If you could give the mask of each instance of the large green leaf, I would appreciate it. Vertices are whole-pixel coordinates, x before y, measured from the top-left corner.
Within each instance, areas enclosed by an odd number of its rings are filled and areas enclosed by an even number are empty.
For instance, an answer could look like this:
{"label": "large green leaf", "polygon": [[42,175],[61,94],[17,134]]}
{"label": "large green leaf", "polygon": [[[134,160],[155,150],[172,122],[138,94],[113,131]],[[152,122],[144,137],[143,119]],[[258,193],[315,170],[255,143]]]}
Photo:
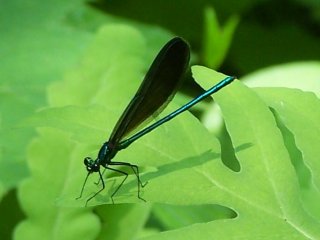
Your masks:
{"label": "large green leaf", "polygon": [[[38,136],[29,147],[28,156],[28,164],[32,176],[19,187],[19,200],[28,218],[16,228],[15,239],[77,239],[81,238],[90,239],[95,239],[98,235],[103,233],[104,225],[100,226],[97,215],[92,213],[90,208],[82,209],[58,207],[54,204],[62,193],[68,193],[73,204],[83,206],[87,196],[83,196],[83,201],[74,199],[79,195],[85,174],[86,175],[82,160],[86,155],[98,150],[99,145],[105,140],[121,111],[127,103],[128,99],[138,84],[137,80],[142,78],[145,67],[145,45],[144,40],[138,31],[122,25],[117,25],[101,29],[78,68],[66,75],[65,80],[50,85],[48,92],[50,107],[39,113],[38,118],[30,118],[26,123],[38,126]],[[98,213],[103,213],[103,208]],[[137,229],[131,224],[132,228]]]}
{"label": "large green leaf", "polygon": [[[221,107],[226,126],[231,139],[236,157],[240,165],[240,171],[236,172],[225,166],[221,160],[220,145],[217,139],[211,134],[190,113],[185,113],[137,141],[129,148],[118,153],[115,160],[129,162],[140,166],[142,182],[149,181],[141,195],[149,202],[184,206],[207,205],[220,205],[233,210],[238,216],[229,215],[215,222],[209,215],[207,222],[191,225],[175,230],[152,235],[143,239],[240,239],[317,239],[320,235],[317,221],[306,210],[301,195],[298,178],[276,118],[270,110],[271,103],[237,81],[215,94],[214,98]],[[84,206],[86,200],[102,187],[94,184],[99,178],[92,176],[86,185],[81,200],[74,200],[79,195],[86,173],[82,160],[86,156],[95,157],[100,146],[108,137],[121,113],[136,90],[151,60],[146,41],[137,30],[121,25],[113,25],[101,29],[78,67],[68,73],[63,81],[51,85],[48,90],[49,107],[27,120],[26,124],[38,126],[38,136],[29,147],[28,160],[32,175],[19,189],[19,199],[28,218],[16,228],[16,239],[35,239],[39,238],[64,239],[89,239],[104,238],[105,234],[111,239],[128,239],[137,237],[148,214],[150,205],[146,205],[114,207],[111,203],[110,196],[124,177],[108,173],[105,177],[106,189],[88,203],[96,208],[94,213],[91,208],[65,208]],[[114,198],[115,203],[144,203],[137,198],[137,184],[135,175],[131,174],[126,182]],[[194,77],[204,88],[208,88],[226,76],[203,67],[198,66],[193,68]],[[126,226],[122,235],[115,230],[115,226]],[[163,114],[170,112],[178,106],[173,102]],[[116,221],[112,226],[106,223]],[[54,205],[58,198],[58,206]]]}
{"label": "large green leaf", "polygon": [[[279,118],[283,125],[282,130],[287,140],[290,141],[290,134],[292,134],[293,144],[287,148],[290,152],[291,160],[296,169],[297,175],[300,185],[303,203],[309,211],[309,213],[318,219],[320,219],[320,211],[318,207],[318,203],[320,199],[320,163],[318,159],[320,153],[320,149],[316,145],[319,140],[320,132],[318,121],[320,117],[320,101],[313,93],[309,93],[294,89],[280,88],[260,88],[262,89],[257,89],[260,96],[276,111]],[[284,130],[289,129],[289,134]]]}
{"label": "large green leaf", "polygon": [[0,105],[1,113],[0,144],[2,153],[0,156],[0,180],[6,189],[12,188],[18,184],[20,180],[26,177],[28,173],[25,160],[26,146],[34,134],[34,130],[17,128],[16,125],[23,118],[32,114],[34,110],[46,104],[45,88],[49,82],[59,79],[66,68],[73,64],[90,38],[91,34],[68,27],[67,22],[62,21],[66,13],[82,1],[75,0],[62,4],[63,1],[58,1],[54,3],[46,2],[41,2],[36,0],[28,1],[15,0],[13,1],[1,1],[0,16],[0,20],[1,24],[0,29],[1,38],[0,45],[0,63],[1,67],[0,84]]}
{"label": "large green leaf", "polygon": [[[221,108],[225,122],[235,150],[235,154],[241,166],[240,172],[233,172],[217,161],[212,161],[215,165],[209,173],[201,172],[211,184],[211,188],[207,189],[206,194],[211,196],[209,201],[230,207],[238,213],[238,217],[234,219],[208,222],[204,224],[197,224],[180,229],[151,236],[143,239],[208,239],[216,238],[223,239],[315,239],[319,238],[319,222],[305,211],[301,198],[297,177],[282,136],[274,117],[268,106],[256,93],[236,81],[230,86],[213,96]],[[205,87],[209,87],[215,80],[213,71],[200,67],[193,67],[194,77]],[[179,183],[180,178],[175,180],[175,184]],[[202,195],[196,195],[201,200]],[[184,192],[184,196],[190,197]]]}

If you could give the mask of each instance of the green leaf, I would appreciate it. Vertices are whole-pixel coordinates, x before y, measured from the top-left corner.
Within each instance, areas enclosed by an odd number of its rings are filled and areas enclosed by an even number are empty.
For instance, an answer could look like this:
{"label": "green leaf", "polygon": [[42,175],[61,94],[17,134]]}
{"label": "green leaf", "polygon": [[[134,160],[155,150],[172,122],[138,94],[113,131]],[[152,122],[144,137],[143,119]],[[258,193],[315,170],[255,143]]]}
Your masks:
{"label": "green leaf", "polygon": [[[320,118],[320,101],[313,93],[309,93],[294,89],[280,88],[258,88],[257,91],[262,98],[276,111],[278,116],[284,127],[288,129],[293,136],[294,146],[290,149],[291,160],[296,169],[299,180],[304,207],[316,218],[320,220],[320,211],[318,207],[318,203],[320,199],[320,164],[318,159],[320,154],[320,149],[316,146],[319,141],[320,131],[318,121]],[[295,149],[297,149],[299,153],[295,154]]]}
{"label": "green leaf", "polygon": [[28,163],[31,173],[31,177],[24,181],[19,188],[18,196],[22,207],[27,217],[27,218],[16,227],[14,235],[15,239],[39,239],[40,237],[44,239],[77,239],[81,238],[88,239],[95,239],[98,234],[100,224],[97,216],[91,213],[90,209],[62,208],[55,206],[54,202],[57,197],[74,176],[71,170],[69,160],[78,156],[74,150],[76,145],[69,141],[68,136],[64,133],[55,129],[47,129],[39,130],[39,137],[33,141],[29,147],[28,156]]}
{"label": "green leaf", "polygon": [[319,98],[320,94],[320,83],[319,79],[320,71],[320,61],[307,61],[303,62],[299,62],[289,63],[273,66],[267,68],[261,69],[250,74],[241,79],[250,87],[282,87],[297,88],[306,91],[310,91],[315,93]]}
{"label": "green leaf", "polygon": [[153,205],[152,213],[160,226],[167,230],[171,230],[180,228],[185,227],[191,225],[195,223],[204,223],[220,219],[236,218],[237,214],[229,208],[220,205],[206,204],[197,205],[199,204],[189,205],[179,205],[157,204]]}
{"label": "green leaf", "polygon": [[[104,235],[109,228],[102,228],[96,214],[92,213],[91,208],[66,208],[55,204],[59,196],[69,195],[72,206],[83,206],[88,196],[84,195],[82,199],[77,201],[86,172],[83,162],[83,158],[94,151],[94,155],[110,132],[122,109],[127,103],[130,96],[134,91],[139,83],[136,81],[142,78],[146,62],[144,40],[138,31],[124,25],[111,25],[100,30],[82,61],[77,68],[67,74],[64,80],[50,85],[48,92],[50,107],[46,108],[24,122],[26,124],[37,126],[38,137],[30,145],[27,157],[31,175],[19,188],[19,199],[23,209],[27,216],[26,220],[19,224],[15,232],[15,239],[36,239],[40,237],[44,239],[96,239],[99,234]],[[88,183],[89,195],[101,188],[92,183]],[[136,232],[138,226],[131,226]],[[111,186],[108,180],[107,187]],[[107,189],[103,194],[108,194]],[[98,180],[92,177],[92,181]]]}
{"label": "green leaf", "polygon": [[207,7],[205,10],[205,26],[202,56],[203,54],[203,60],[206,66],[215,69],[219,67],[222,63],[228,51],[230,45],[233,38],[234,33],[239,21],[238,17],[235,16],[230,18],[222,30],[219,25],[217,17],[215,12],[213,8]]}
{"label": "green leaf", "polygon": [[140,231],[141,231],[149,214],[150,209],[151,205],[141,204],[122,204],[118,205],[111,205],[99,206],[95,211],[100,218],[103,223],[102,227],[105,231],[101,231],[100,236],[96,239],[107,240],[112,240],[116,239],[118,240],[135,239]]}
{"label": "green leaf", "polygon": [[61,77],[63,71],[73,63],[91,37],[89,33],[70,28],[62,20],[68,11],[77,4],[78,0],[70,1],[59,1],[54,3],[31,0],[27,4],[23,1],[17,0],[11,1],[2,1],[0,11],[0,33],[1,37],[0,46],[0,53],[2,57],[0,59],[1,70],[0,81],[0,105],[1,113],[0,144],[2,153],[0,157],[0,180],[7,190],[15,186],[28,175],[28,172],[25,160],[26,147],[30,140],[34,135],[33,129],[26,129],[16,128],[16,124],[22,119],[29,116],[38,108],[46,104],[45,89],[48,83]]}
{"label": "green leaf", "polygon": [[[221,107],[223,115],[241,170],[237,172],[231,170],[222,163],[219,141],[203,127],[201,123],[189,113],[185,113],[144,137],[125,150],[118,153],[115,159],[136,164],[140,167],[142,182],[149,182],[142,190],[142,195],[148,202],[184,206],[207,206],[220,205],[235,212],[237,216],[231,215],[222,217],[223,220],[213,221],[215,212],[209,213],[205,221],[193,225],[185,224],[183,228],[153,235],[143,239],[212,239],[213,236],[220,239],[242,238],[247,239],[315,239],[319,237],[318,223],[305,209],[301,199],[298,179],[283,138],[273,114],[266,102],[252,90],[236,81],[213,96]],[[38,136],[30,145],[27,158],[31,176],[19,189],[19,199],[27,218],[16,228],[15,239],[35,239],[40,237],[44,239],[90,239],[105,238],[109,233],[110,239],[125,239],[139,236],[143,224],[150,210],[150,206],[137,199],[137,179],[132,173],[114,198],[115,203],[143,203],[139,205],[108,206],[110,196],[124,178],[108,172],[105,177],[106,189],[89,202],[89,206],[96,206],[93,213],[91,208],[75,208],[84,205],[87,199],[100,189],[101,185],[93,184],[98,180],[98,176],[90,176],[81,199],[75,200],[79,195],[85,177],[87,173],[82,161],[85,156],[95,157],[100,146],[108,137],[120,115],[139,85],[148,66],[152,60],[144,37],[135,29],[122,25],[112,25],[101,28],[79,66],[66,74],[64,80],[50,85],[48,89],[49,106],[23,123],[37,127]],[[226,76],[206,68],[197,66],[193,68],[194,77],[203,87],[208,88]],[[177,108],[174,100],[168,107],[164,115]],[[115,231],[120,225],[126,232]],[[178,226],[172,222],[170,226]]]}
{"label": "green leaf", "polygon": [[[240,163],[241,168],[240,172],[233,172],[218,161],[211,161],[212,167],[209,172],[204,171],[200,172],[206,177],[211,186],[208,190],[200,189],[210,196],[210,202],[230,207],[239,214],[237,218],[192,225],[178,230],[168,231],[142,239],[209,239],[213,237],[221,239],[241,238],[250,239],[317,239],[320,235],[318,222],[305,211],[304,206],[301,202],[298,181],[282,136],[274,117],[268,106],[257,94],[240,83],[236,81],[213,96],[221,108],[228,132],[230,135],[237,159]],[[193,69],[195,79],[205,88],[211,87],[218,77],[214,71],[196,65]],[[197,200],[201,199],[202,195],[200,193]],[[186,192],[182,194],[189,199]],[[176,178],[175,184],[181,180]]]}

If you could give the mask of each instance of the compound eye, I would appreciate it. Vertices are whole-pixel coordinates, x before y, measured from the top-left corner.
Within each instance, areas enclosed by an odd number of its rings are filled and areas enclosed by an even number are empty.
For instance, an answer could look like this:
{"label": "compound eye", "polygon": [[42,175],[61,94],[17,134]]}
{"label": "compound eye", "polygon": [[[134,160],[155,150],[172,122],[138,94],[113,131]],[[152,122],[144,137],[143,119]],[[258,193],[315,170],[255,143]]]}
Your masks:
{"label": "compound eye", "polygon": [[86,157],[85,159],[84,157],[84,163],[87,167],[89,165],[92,160],[90,157]]}

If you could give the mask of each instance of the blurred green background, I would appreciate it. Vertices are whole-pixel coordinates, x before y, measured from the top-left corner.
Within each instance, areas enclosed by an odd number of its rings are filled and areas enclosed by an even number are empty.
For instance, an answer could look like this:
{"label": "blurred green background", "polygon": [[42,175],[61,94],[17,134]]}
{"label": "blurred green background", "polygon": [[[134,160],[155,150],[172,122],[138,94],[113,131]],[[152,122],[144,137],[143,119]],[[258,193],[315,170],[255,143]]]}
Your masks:
{"label": "blurred green background", "polygon": [[[314,91],[319,97],[320,89],[319,81],[320,65],[319,61],[320,49],[320,0],[245,0],[241,1],[233,0],[220,1],[214,0],[183,1],[155,0],[107,0],[85,1],[81,0],[59,1],[15,0],[9,1],[1,0],[0,11],[0,136],[0,239],[11,239],[15,226],[25,217],[16,196],[16,188],[29,174],[26,159],[27,146],[35,135],[35,130],[16,127],[21,120],[30,116],[37,110],[48,105],[46,93],[47,88],[52,82],[63,79],[66,72],[78,63],[100,27],[108,24],[121,23],[136,27],[144,34],[153,48],[150,52],[150,58],[158,51],[160,42],[175,35],[185,38],[190,44],[193,52],[192,63],[209,67],[230,75],[236,75],[239,79],[246,80],[253,86],[289,86]],[[175,207],[156,205],[150,215],[146,214],[144,224],[163,230],[174,229],[195,222],[205,222],[211,220],[206,218],[205,212],[211,207],[193,210],[203,213],[204,219],[198,219],[181,206]],[[195,83],[187,82],[182,90],[192,97],[201,90]],[[234,217],[234,212],[218,208],[216,218]],[[177,220],[176,215],[182,218]]]}

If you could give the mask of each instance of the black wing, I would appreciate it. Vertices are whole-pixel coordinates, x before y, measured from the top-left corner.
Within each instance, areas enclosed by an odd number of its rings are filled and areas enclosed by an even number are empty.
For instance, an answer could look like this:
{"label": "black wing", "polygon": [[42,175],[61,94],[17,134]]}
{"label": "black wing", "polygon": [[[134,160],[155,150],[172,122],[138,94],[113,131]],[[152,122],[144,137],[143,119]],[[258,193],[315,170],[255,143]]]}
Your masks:
{"label": "black wing", "polygon": [[128,134],[141,124],[152,115],[158,115],[170,101],[176,93],[179,86],[184,78],[189,66],[190,52],[189,45],[182,39],[178,37],[175,37],[166,44],[157,55],[146,75],[137,92],[126,108],[122,115],[119,119],[109,139],[109,143],[115,145],[119,142]]}

